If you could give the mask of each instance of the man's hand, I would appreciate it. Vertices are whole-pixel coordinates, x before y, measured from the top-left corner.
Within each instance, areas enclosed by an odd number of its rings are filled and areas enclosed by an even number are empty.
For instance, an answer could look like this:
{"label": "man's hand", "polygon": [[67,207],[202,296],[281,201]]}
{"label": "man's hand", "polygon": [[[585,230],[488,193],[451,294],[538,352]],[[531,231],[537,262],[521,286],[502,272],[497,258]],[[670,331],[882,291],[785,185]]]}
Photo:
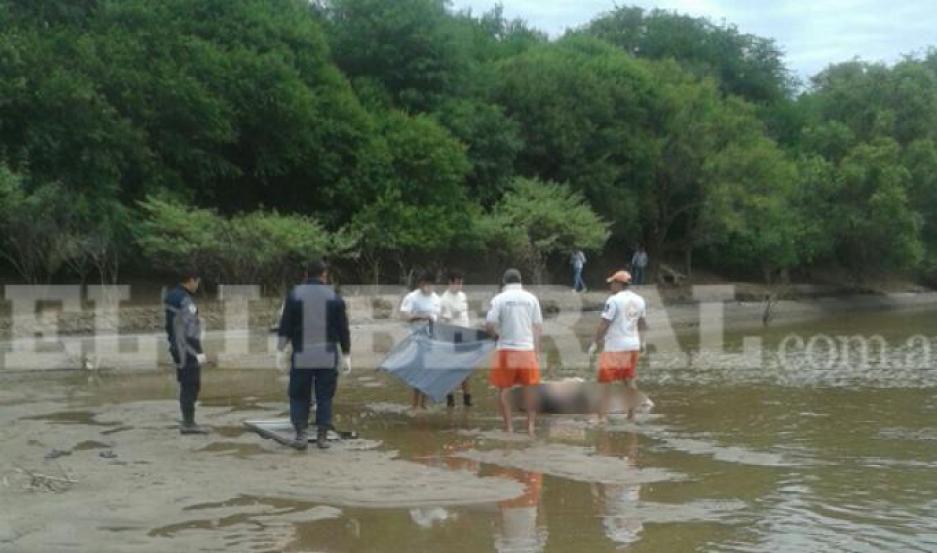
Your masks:
{"label": "man's hand", "polygon": [[596,356],[598,352],[598,346],[596,342],[592,342],[588,348],[587,353],[590,360]]}
{"label": "man's hand", "polygon": [[341,359],[340,364],[341,370],[343,374],[350,374],[352,370],[352,367],[350,354],[344,354]]}
{"label": "man's hand", "polygon": [[198,353],[200,354],[196,354],[196,359],[199,366],[204,366],[207,362],[207,356],[203,353]]}

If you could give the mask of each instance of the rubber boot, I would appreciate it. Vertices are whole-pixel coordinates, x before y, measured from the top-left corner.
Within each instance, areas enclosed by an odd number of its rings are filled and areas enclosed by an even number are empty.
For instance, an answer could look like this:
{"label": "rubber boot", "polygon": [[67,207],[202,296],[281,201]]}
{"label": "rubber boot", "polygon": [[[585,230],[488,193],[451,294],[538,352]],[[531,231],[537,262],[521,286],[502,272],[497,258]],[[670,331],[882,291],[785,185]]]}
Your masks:
{"label": "rubber boot", "polygon": [[319,428],[317,431],[317,447],[320,449],[328,449],[330,446],[328,442],[328,428]]}
{"label": "rubber boot", "polygon": [[466,393],[464,394],[463,395],[463,403],[465,407],[472,407],[472,403],[471,394]]}
{"label": "rubber boot", "polygon": [[448,394],[446,397],[446,404],[448,408],[452,408],[455,407],[455,403],[454,394]]}
{"label": "rubber boot", "polygon": [[180,433],[184,435],[203,434],[207,434],[208,430],[196,424],[194,417],[194,405],[182,405],[183,422],[180,426]]}
{"label": "rubber boot", "polygon": [[292,448],[302,451],[308,449],[308,432],[304,429],[296,429],[296,433],[294,439],[290,444]]}

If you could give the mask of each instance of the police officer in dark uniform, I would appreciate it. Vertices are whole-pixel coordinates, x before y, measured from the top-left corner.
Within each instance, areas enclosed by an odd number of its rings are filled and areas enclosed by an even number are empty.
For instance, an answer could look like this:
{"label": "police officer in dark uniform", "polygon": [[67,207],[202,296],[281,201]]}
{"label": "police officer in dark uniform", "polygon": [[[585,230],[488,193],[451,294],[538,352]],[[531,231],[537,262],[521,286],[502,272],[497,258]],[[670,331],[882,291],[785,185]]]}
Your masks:
{"label": "police officer in dark uniform", "polygon": [[350,334],[345,302],[328,283],[328,267],[324,261],[318,260],[307,264],[304,283],[293,288],[286,299],[278,328],[279,342],[278,349],[283,352],[288,342],[292,345],[291,366],[289,386],[290,418],[296,433],[292,446],[297,449],[306,449],[308,445],[308,429],[312,390],[315,389],[316,407],[317,446],[321,449],[328,448],[327,435],[332,423],[332,401],[336,390],[339,366],[346,372],[351,371],[350,348]]}
{"label": "police officer in dark uniform", "polygon": [[201,367],[206,360],[201,343],[201,326],[198,314],[198,309],[192,297],[199,287],[199,276],[191,270],[180,275],[179,284],[169,291],[164,297],[165,317],[165,327],[169,344],[169,350],[177,370],[177,378],[180,388],[179,398],[182,417],[180,432],[184,434],[204,434],[208,431],[195,423],[195,406],[200,390]]}

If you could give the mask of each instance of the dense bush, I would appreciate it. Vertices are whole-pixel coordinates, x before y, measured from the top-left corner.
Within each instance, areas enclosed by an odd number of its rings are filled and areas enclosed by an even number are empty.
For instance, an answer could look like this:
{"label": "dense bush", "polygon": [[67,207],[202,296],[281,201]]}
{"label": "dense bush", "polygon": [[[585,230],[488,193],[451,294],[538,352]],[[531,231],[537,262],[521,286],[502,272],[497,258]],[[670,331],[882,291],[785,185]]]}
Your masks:
{"label": "dense bush", "polygon": [[185,268],[195,268],[214,281],[222,283],[258,283],[278,287],[300,278],[302,262],[334,252],[332,237],[317,221],[309,217],[296,215],[281,215],[274,211],[260,210],[246,214],[225,217],[209,210],[193,208],[170,200],[151,197],[139,203],[143,218],[136,228],[136,241],[148,262],[167,271],[175,271]]}
{"label": "dense bush", "polygon": [[[83,2],[0,0],[0,255],[20,279],[36,282],[65,278],[116,280],[119,267],[174,269],[193,264],[216,280],[276,283],[288,280],[297,260],[324,251],[346,255],[362,279],[401,281],[415,268],[506,252],[542,277],[545,261],[574,246],[601,249],[607,229],[614,247],[644,242],[654,263],[679,254],[689,272],[694,262],[766,278],[819,264],[846,266],[858,275],[877,269],[933,272],[937,246],[937,51],[907,58],[892,66],[855,61],[829,66],[799,92],[774,41],[701,19],[664,11],[619,7],[555,41],[497,9],[484,14],[454,13],[443,0],[242,0],[108,0]],[[579,235],[552,227],[557,209],[568,209],[598,233]]]}

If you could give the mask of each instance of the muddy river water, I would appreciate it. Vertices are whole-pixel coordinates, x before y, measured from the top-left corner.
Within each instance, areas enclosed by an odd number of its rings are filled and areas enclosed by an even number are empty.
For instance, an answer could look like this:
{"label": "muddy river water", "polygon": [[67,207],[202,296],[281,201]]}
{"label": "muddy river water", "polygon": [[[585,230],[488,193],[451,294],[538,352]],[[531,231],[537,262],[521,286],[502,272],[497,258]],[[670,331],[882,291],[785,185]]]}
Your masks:
{"label": "muddy river water", "polygon": [[[336,401],[337,426],[357,430],[361,437],[322,451],[295,452],[254,434],[241,426],[247,418],[278,418],[286,412],[284,377],[271,370],[206,370],[199,418],[214,431],[209,437],[179,436],[176,431],[175,381],[170,373],[82,372],[0,374],[0,552],[116,551],[361,551],[590,551],[676,552],[683,551],[937,551],[937,375],[930,357],[937,354],[937,313],[868,313],[747,332],[765,348],[757,357],[740,356],[744,335],[728,333],[725,352],[707,350],[693,333],[679,338],[680,351],[659,347],[642,362],[640,383],[657,407],[633,423],[616,418],[601,426],[586,416],[543,416],[536,441],[499,432],[493,397],[481,371],[473,377],[476,405],[470,409],[437,407],[415,417],[407,411],[408,390],[385,375],[360,367],[342,379]],[[584,339],[594,321],[584,320],[579,330]]]}

